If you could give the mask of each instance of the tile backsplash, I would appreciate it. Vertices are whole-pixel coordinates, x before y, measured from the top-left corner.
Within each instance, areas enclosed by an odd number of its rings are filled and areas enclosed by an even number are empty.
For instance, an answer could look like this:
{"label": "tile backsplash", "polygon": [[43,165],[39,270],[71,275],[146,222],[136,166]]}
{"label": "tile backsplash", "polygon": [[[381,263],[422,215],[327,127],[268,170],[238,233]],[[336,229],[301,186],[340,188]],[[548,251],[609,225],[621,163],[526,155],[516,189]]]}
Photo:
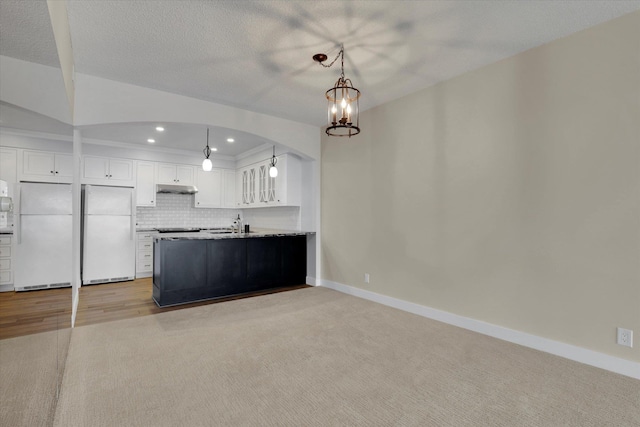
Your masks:
{"label": "tile backsplash", "polygon": [[136,221],[139,228],[172,227],[224,227],[229,226],[233,223],[233,219],[242,211],[235,209],[207,209],[194,207],[194,195],[184,194],[176,194],[158,193],[156,196],[156,207],[137,207],[136,214]]}
{"label": "tile backsplash", "polygon": [[157,193],[156,198],[156,207],[138,207],[136,211],[137,228],[179,227],[226,227],[231,225],[239,213],[245,222],[256,228],[270,228],[288,230],[300,230],[300,224],[299,207],[276,207],[249,209],[242,210],[238,209],[216,209],[194,208],[194,195],[182,194],[175,194]]}
{"label": "tile backsplash", "polygon": [[296,231],[300,230],[300,207],[277,207],[245,209],[243,212],[243,217],[244,223],[248,223],[253,227]]}

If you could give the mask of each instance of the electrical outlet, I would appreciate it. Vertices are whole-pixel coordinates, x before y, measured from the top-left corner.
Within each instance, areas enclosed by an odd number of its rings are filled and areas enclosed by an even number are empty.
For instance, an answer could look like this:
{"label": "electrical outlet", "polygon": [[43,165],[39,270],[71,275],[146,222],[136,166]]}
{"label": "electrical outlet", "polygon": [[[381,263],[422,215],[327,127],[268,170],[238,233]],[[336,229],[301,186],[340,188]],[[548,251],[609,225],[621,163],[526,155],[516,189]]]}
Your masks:
{"label": "electrical outlet", "polygon": [[628,329],[621,328],[617,328],[617,344],[625,346],[632,348],[633,346],[633,331]]}
{"label": "electrical outlet", "polygon": [[370,277],[368,273],[365,273],[364,276],[364,281],[365,283],[369,283],[370,279]]}

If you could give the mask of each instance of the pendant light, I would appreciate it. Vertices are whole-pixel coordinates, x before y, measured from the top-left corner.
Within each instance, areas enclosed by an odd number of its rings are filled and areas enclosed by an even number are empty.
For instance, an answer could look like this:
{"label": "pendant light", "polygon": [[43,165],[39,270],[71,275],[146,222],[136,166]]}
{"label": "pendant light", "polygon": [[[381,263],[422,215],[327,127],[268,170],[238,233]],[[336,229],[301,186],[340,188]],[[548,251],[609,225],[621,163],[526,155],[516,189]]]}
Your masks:
{"label": "pendant light", "polygon": [[326,129],[327,136],[346,136],[351,137],[360,133],[359,122],[359,99],[361,95],[360,91],[354,87],[350,79],[344,77],[344,47],[342,44],[340,50],[336,58],[327,66],[323,62],[327,60],[327,55],[322,53],[314,55],[313,59],[325,68],[330,68],[340,56],[341,60],[341,72],[340,76],[332,88],[326,91],[325,95],[328,102],[328,125]]}
{"label": "pendant light", "polygon": [[212,169],[212,162],[209,158],[211,153],[211,150],[208,143],[209,139],[209,130],[207,127],[207,144],[203,152],[205,156],[205,158],[202,163],[202,167],[203,171],[211,171]]}
{"label": "pendant light", "polygon": [[277,177],[278,173],[278,170],[276,166],[277,160],[275,156],[275,145],[273,148],[273,155],[270,164],[269,171],[269,175],[272,179],[273,178]]}

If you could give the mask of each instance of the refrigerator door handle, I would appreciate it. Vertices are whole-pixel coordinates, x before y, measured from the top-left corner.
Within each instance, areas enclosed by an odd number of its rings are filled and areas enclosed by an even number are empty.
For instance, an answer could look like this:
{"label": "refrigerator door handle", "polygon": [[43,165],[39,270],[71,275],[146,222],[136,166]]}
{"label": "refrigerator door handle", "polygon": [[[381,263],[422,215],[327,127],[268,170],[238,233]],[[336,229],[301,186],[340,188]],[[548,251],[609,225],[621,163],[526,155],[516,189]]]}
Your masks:
{"label": "refrigerator door handle", "polygon": [[21,187],[19,184],[15,186],[15,206],[16,208],[14,212],[15,231],[15,235],[17,244],[22,244],[21,237]]}
{"label": "refrigerator door handle", "polygon": [[131,190],[131,203],[130,224],[130,240],[134,240],[135,234],[135,208],[136,210],[135,201],[135,191]]}

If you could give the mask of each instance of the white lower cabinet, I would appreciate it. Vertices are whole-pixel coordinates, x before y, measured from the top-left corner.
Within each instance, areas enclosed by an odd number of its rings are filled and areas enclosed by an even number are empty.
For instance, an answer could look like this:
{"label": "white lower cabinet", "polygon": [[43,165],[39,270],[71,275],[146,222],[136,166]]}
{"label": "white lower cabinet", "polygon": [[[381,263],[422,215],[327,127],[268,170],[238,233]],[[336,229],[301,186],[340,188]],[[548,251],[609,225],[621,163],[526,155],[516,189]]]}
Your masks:
{"label": "white lower cabinet", "polygon": [[151,277],[153,273],[153,239],[156,233],[152,231],[146,231],[144,232],[137,232],[136,247],[136,278]]}
{"label": "white lower cabinet", "polygon": [[0,291],[9,291],[13,290],[13,276],[12,253],[12,241],[13,237],[10,235],[0,235]]}

